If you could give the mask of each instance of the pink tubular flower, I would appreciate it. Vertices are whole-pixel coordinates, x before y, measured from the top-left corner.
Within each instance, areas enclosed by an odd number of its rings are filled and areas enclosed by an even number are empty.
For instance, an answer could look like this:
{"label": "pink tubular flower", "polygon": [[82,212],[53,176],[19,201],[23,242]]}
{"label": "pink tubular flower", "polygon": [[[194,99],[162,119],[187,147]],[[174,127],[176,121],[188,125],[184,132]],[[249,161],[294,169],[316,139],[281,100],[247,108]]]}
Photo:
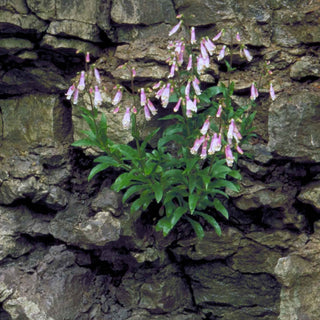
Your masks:
{"label": "pink tubular flower", "polygon": [[95,91],[94,102],[94,106],[96,106],[96,107],[101,105],[102,103],[102,99],[98,86],[95,86]]}
{"label": "pink tubular flower", "polygon": [[154,90],[159,88],[161,86],[162,82],[160,81],[158,82],[154,85],[153,85],[152,89],[154,89]]}
{"label": "pink tubular flower", "polygon": [[210,146],[208,150],[208,154],[211,155],[221,150],[221,134],[217,135],[217,133],[214,133],[214,135],[211,140]]}
{"label": "pink tubular flower", "polygon": [[158,100],[161,96],[163,92],[166,87],[164,84],[157,92],[155,96]]}
{"label": "pink tubular flower", "polygon": [[258,91],[254,83],[252,83],[251,88],[251,92],[250,99],[253,100],[254,100],[259,96]]}
{"label": "pink tubular flower", "polygon": [[243,151],[237,143],[236,148],[236,149],[239,154],[243,154],[244,152]]}
{"label": "pink tubular flower", "polygon": [[150,111],[147,105],[144,105],[144,110],[145,118],[147,121],[151,120],[151,116]]}
{"label": "pink tubular flower", "polygon": [[225,155],[227,164],[230,168],[232,166],[234,161],[234,157],[232,153],[230,145],[226,145],[225,150]]}
{"label": "pink tubular flower", "polygon": [[201,128],[200,132],[202,135],[206,135],[206,134],[210,127],[210,118],[208,117],[203,124],[202,128]]}
{"label": "pink tubular flower", "polygon": [[121,100],[122,98],[122,92],[121,88],[118,88],[118,89],[114,98],[112,102],[112,105],[116,106]]}
{"label": "pink tubular flower", "polygon": [[194,155],[197,154],[198,151],[200,147],[204,142],[206,139],[206,138],[204,135],[202,136],[201,137],[196,139],[193,146],[190,150],[190,153]]}
{"label": "pink tubular flower", "polygon": [[68,90],[66,94],[66,99],[69,100],[70,100],[73,93],[74,93],[75,87],[74,85],[71,85]]}
{"label": "pink tubular flower", "polygon": [[182,43],[180,51],[178,55],[178,64],[180,67],[183,63],[184,57],[185,45],[186,44]]}
{"label": "pink tubular flower", "polygon": [[224,45],[221,50],[219,54],[217,60],[218,58],[218,62],[219,61],[223,59],[225,55],[226,45]]}
{"label": "pink tubular flower", "polygon": [[171,36],[176,33],[179,29],[182,23],[182,20],[180,20],[178,24],[173,27],[170,31],[168,35]]}
{"label": "pink tubular flower", "polygon": [[146,97],[145,93],[144,88],[141,88],[140,93],[140,105],[143,106],[146,104]]}
{"label": "pink tubular flower", "polygon": [[231,119],[231,120],[228,131],[227,135],[228,143],[228,144],[232,144],[232,139],[234,138],[237,142],[237,144],[242,137],[237,127],[236,126],[234,119]]}
{"label": "pink tubular flower", "polygon": [[204,58],[200,55],[197,57],[197,70],[198,74],[202,74],[204,71],[204,69],[209,67],[210,63],[209,55],[206,59]]}
{"label": "pink tubular flower", "polygon": [[147,101],[147,104],[146,104],[152,114],[152,115],[156,115],[157,113],[157,111],[153,104],[150,100],[149,98]]}
{"label": "pink tubular flower", "polygon": [[214,41],[218,40],[221,36],[223,32],[223,30],[221,30],[213,39],[212,37],[212,41]]}
{"label": "pink tubular flower", "polygon": [[190,71],[192,68],[192,56],[190,53],[187,67],[187,71]]}
{"label": "pink tubular flower", "polygon": [[197,112],[197,108],[194,104],[194,103],[190,98],[189,96],[186,96],[186,105],[187,117],[192,117],[192,113],[191,113],[192,111]]}
{"label": "pink tubular flower", "polygon": [[201,90],[199,86],[200,81],[196,78],[198,77],[194,77],[194,80],[192,81],[192,85],[196,94],[196,95],[200,95],[201,94]]}
{"label": "pink tubular flower", "polygon": [[203,38],[200,44],[200,49],[201,55],[205,60],[208,56],[208,53],[206,48],[204,44],[204,40]]}
{"label": "pink tubular flower", "polygon": [[95,78],[98,84],[102,83],[101,82],[101,80],[99,72],[96,68],[94,68],[94,72]]}
{"label": "pink tubular flower", "polygon": [[174,75],[176,68],[176,61],[175,58],[171,66],[170,73],[168,76],[168,78],[170,78],[174,77]]}
{"label": "pink tubular flower", "polygon": [[206,48],[209,53],[210,56],[212,56],[216,48],[216,47],[211,40],[207,37],[203,39],[204,43],[204,44]]}
{"label": "pink tubular flower", "polygon": [[77,87],[74,92],[73,101],[74,104],[77,104],[78,101],[79,91]]}
{"label": "pink tubular flower", "polygon": [[218,119],[221,115],[222,111],[222,105],[220,104],[217,111],[216,116]]}
{"label": "pink tubular flower", "polygon": [[182,100],[181,96],[178,101],[173,110],[174,112],[178,112],[179,109],[182,101]]}
{"label": "pink tubular flower", "polygon": [[272,85],[272,83],[270,83],[270,87],[269,90],[270,96],[273,102],[276,98],[276,97],[274,89]]}
{"label": "pink tubular flower", "polygon": [[169,102],[170,92],[170,84],[169,82],[165,88],[162,93],[161,98],[162,107],[165,108],[166,108]]}
{"label": "pink tubular flower", "polygon": [[236,40],[239,42],[241,42],[241,40],[239,32],[237,32],[236,36]]}
{"label": "pink tubular flower", "polygon": [[124,129],[129,129],[130,127],[130,107],[128,107],[127,106],[126,111],[122,120],[122,124]]}
{"label": "pink tubular flower", "polygon": [[206,138],[202,145],[202,150],[200,156],[201,159],[205,159],[207,156],[207,140]]}
{"label": "pink tubular flower", "polygon": [[190,40],[191,44],[195,44],[196,43],[195,28],[193,27],[191,27],[191,42]]}
{"label": "pink tubular flower", "polygon": [[85,86],[85,71],[81,71],[81,73],[79,83],[77,88],[81,91],[84,90]]}
{"label": "pink tubular flower", "polygon": [[136,75],[136,71],[134,67],[132,67],[131,72],[133,79]]}
{"label": "pink tubular flower", "polygon": [[253,58],[250,53],[248,49],[244,48],[243,51],[244,54],[248,62],[250,62]]}
{"label": "pink tubular flower", "polygon": [[85,59],[86,63],[89,63],[90,61],[90,54],[88,51],[86,54],[86,58]]}
{"label": "pink tubular flower", "polygon": [[190,90],[191,82],[189,79],[185,88],[185,96],[189,96],[190,94]]}

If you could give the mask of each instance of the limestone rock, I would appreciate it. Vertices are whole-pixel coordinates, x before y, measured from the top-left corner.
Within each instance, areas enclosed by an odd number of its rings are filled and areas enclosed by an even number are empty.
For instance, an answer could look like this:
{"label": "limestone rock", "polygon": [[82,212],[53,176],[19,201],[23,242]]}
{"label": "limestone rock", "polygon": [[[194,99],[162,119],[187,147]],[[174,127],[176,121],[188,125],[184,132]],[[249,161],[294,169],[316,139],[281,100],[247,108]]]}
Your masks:
{"label": "limestone rock", "polygon": [[56,128],[61,125],[57,120],[57,111],[61,108],[63,108],[59,103],[58,97],[51,95],[27,95],[20,98],[9,98],[1,101],[2,114],[4,127],[3,128],[3,135],[4,139],[14,142],[27,143],[27,144],[38,143],[47,143],[49,144],[53,142],[57,133],[64,135],[63,132],[68,128]]}
{"label": "limestone rock", "polygon": [[160,22],[175,23],[176,21],[175,16],[175,12],[171,0],[164,0],[153,2],[146,0],[115,0],[112,2],[111,15],[112,20],[119,24],[142,24],[146,25],[155,24]]}
{"label": "limestone rock", "polygon": [[291,254],[289,256],[279,259],[275,268],[275,272],[278,280],[283,286],[281,290],[281,299],[279,320],[303,319],[316,320],[320,318],[320,314],[318,306],[320,302],[319,295],[319,288],[318,284],[320,279],[319,274],[319,250],[320,246],[319,235],[315,234],[307,244]]}
{"label": "limestone rock", "polygon": [[[90,53],[93,57],[97,57],[101,55],[101,49],[89,42],[73,39],[66,39],[47,34],[42,38],[41,45],[40,43],[41,47],[48,49],[58,49],[68,54],[73,54],[73,56],[78,49],[79,51],[80,52],[90,52]],[[65,88],[67,87],[66,85]]]}
{"label": "limestone rock", "polygon": [[7,38],[5,39],[0,39],[0,56],[6,54],[13,55],[20,51],[27,49],[32,49],[34,46],[32,42],[28,40],[24,39],[14,38]]}
{"label": "limestone rock", "polygon": [[[204,264],[190,264],[185,267],[186,271],[191,281],[191,285],[195,299],[196,304],[202,308],[204,312],[208,312],[217,317],[225,316],[227,310],[233,310],[237,316],[233,315],[234,319],[243,319],[242,309],[248,306],[247,313],[247,319],[252,319],[265,315],[265,310],[268,309],[269,315],[275,317],[278,311],[275,302],[278,298],[280,288],[276,280],[271,276],[267,274],[257,274],[253,275],[240,273],[231,269],[223,263],[219,262],[213,262]],[[228,305],[228,309],[220,308],[216,306]],[[227,315],[226,319],[230,319]]]}
{"label": "limestone rock", "polygon": [[77,21],[67,20],[60,21],[52,21],[48,28],[47,33],[56,36],[72,36],[80,38],[84,40],[95,42],[101,42],[99,34],[100,31],[96,25],[86,23]]}
{"label": "limestone rock", "polygon": [[319,151],[320,143],[320,132],[318,129],[320,118],[318,110],[319,109],[320,93],[309,91],[302,91],[296,94],[279,96],[271,105],[269,111],[269,119],[268,123],[269,141],[268,146],[271,151],[275,151],[282,156],[293,157],[300,160],[311,161],[320,161],[320,155]]}
{"label": "limestone rock", "polygon": [[197,238],[192,238],[185,240],[178,241],[176,248],[172,250],[179,260],[182,257],[188,257],[188,258],[196,261],[199,260],[209,260],[224,259],[236,253],[240,245],[240,241],[243,236],[239,231],[233,228],[226,228],[222,233],[221,237],[217,236],[214,232],[207,232],[204,238],[201,241]]}
{"label": "limestone rock", "polygon": [[320,181],[315,181],[308,184],[302,188],[300,194],[298,195],[298,199],[302,202],[311,205],[317,209],[320,210]]}
{"label": "limestone rock", "polygon": [[145,309],[154,314],[158,314],[170,312],[182,307],[190,305],[191,301],[190,293],[181,277],[175,273],[178,271],[172,266],[168,266],[159,271],[159,273],[142,278],[137,273],[136,278],[141,281],[135,281],[132,278],[124,279],[116,294],[119,301],[124,306],[129,307],[137,305],[141,308]]}
{"label": "limestone rock", "polygon": [[47,27],[47,22],[39,19],[34,15],[30,14],[22,14],[7,10],[0,10],[0,31],[11,35],[15,33],[35,34],[44,32]]}
{"label": "limestone rock", "polygon": [[320,65],[319,60],[314,57],[310,57],[307,56],[303,57],[292,65],[290,71],[290,77],[295,80],[303,80],[303,79],[308,77],[313,78],[319,78],[320,76]]}
{"label": "limestone rock", "polygon": [[[6,286],[6,290],[12,290],[12,294],[3,299],[3,308],[10,314],[11,319],[42,320],[74,319],[89,316],[85,314],[97,300],[101,298],[104,288],[103,279],[96,281],[95,276],[87,269],[79,267],[75,263],[75,254],[67,250],[65,245],[51,247],[48,251],[36,251],[32,254],[34,259],[39,263],[27,272],[23,273],[22,270],[26,270],[28,266],[24,264],[21,269],[17,266],[2,267],[1,272],[1,283]],[[95,314],[97,319],[102,319],[103,315],[99,312]]]}

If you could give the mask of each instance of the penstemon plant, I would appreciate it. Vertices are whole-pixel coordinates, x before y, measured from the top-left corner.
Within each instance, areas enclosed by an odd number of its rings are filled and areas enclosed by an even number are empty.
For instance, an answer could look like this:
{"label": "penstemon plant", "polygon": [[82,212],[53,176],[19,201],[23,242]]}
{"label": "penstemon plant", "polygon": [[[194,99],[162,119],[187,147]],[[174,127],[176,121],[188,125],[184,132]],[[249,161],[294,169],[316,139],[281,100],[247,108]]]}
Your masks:
{"label": "penstemon plant", "polygon": [[[240,146],[252,137],[255,101],[259,94],[257,89],[261,83],[261,76],[258,84],[252,82],[250,99],[246,105],[235,107],[232,102],[234,83],[230,81],[203,89],[200,79],[210,66],[210,59],[216,51],[216,42],[223,34],[223,30],[212,39],[207,37],[197,40],[194,26],[190,30],[190,39],[182,39],[169,42],[168,49],[170,55],[167,61],[170,67],[167,82],[160,81],[151,88],[141,88],[135,91],[134,82],[136,71],[127,64],[120,67],[128,68],[131,74],[131,84],[132,106],[122,106],[122,95],[125,88],[119,85],[114,88],[116,92],[112,104],[116,114],[121,107],[126,109],[122,122],[124,129],[130,129],[135,142],[135,146],[114,143],[107,135],[107,120],[104,114],[99,118],[97,108],[103,103],[100,92],[101,82],[99,71],[93,66],[89,67],[90,56],[86,55],[86,70],[81,72],[78,84],[73,84],[65,95],[77,105],[79,93],[87,97],[90,108],[81,108],[82,116],[89,126],[89,130],[83,130],[86,138],[74,142],[73,146],[99,148],[104,154],[94,159],[96,166],[91,170],[88,179],[92,179],[98,173],[110,167],[119,168],[121,172],[111,187],[118,192],[123,191],[123,202],[129,202],[131,213],[140,210],[146,211],[154,203],[159,204],[159,218],[156,224],[156,231],[162,231],[165,237],[180,220],[190,223],[199,239],[204,237],[204,228],[206,223],[212,226],[218,235],[221,235],[221,228],[217,220],[223,217],[228,219],[228,211],[223,201],[228,197],[226,189],[238,192],[239,188],[237,181],[241,179],[240,171],[234,168],[239,156],[244,153]],[[151,132],[145,139],[141,139],[141,129],[137,122],[138,113],[143,113],[147,122],[157,113],[156,104],[168,110],[167,115],[159,119],[163,122],[163,130],[157,129]],[[224,59],[228,72],[233,72],[232,55],[236,46],[232,43],[228,49],[224,44],[216,58],[219,62]],[[235,39],[241,55],[250,62],[253,58],[245,45],[241,45],[240,36],[237,32]],[[178,15],[179,23],[170,31],[169,36],[173,35],[183,26],[183,17]],[[275,100],[274,90],[270,82],[270,97]],[[156,138],[156,146],[152,149],[147,145]],[[265,64],[264,72],[270,73],[269,64]]]}

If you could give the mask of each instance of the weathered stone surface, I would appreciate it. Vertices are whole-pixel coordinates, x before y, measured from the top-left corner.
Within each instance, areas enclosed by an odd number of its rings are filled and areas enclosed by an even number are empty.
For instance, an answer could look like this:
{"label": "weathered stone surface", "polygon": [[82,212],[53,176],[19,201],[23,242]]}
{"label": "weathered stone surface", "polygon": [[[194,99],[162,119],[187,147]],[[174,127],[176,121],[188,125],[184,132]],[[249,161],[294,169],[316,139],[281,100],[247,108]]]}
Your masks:
{"label": "weathered stone surface", "polygon": [[86,23],[77,21],[67,20],[63,20],[61,21],[52,21],[48,28],[47,33],[56,36],[72,36],[87,40],[94,42],[101,42],[99,34],[100,31],[96,25]]}
{"label": "weathered stone surface", "polygon": [[320,181],[314,181],[307,185],[302,188],[300,194],[298,195],[298,199],[302,202],[311,205],[317,209],[320,210]]}
{"label": "weathered stone surface", "polygon": [[[132,278],[124,279],[116,294],[121,304],[127,307],[138,306],[141,308],[146,309],[152,313],[160,314],[174,311],[175,310],[182,306],[190,306],[191,300],[190,292],[187,289],[186,285],[173,266],[168,266],[155,274],[151,274],[145,278],[140,278],[138,282]],[[142,275],[136,275],[136,279]]]}
{"label": "weathered stone surface", "polygon": [[[275,317],[278,311],[275,303],[279,293],[279,285],[272,277],[266,274],[254,275],[242,275],[238,272],[236,272],[224,264],[219,262],[208,263],[186,266],[186,272],[190,278],[196,304],[216,316],[222,317],[222,319],[229,319],[225,314],[230,310],[234,311],[239,317],[234,319],[241,319],[241,310],[234,310],[242,308],[248,307],[247,311],[250,315],[247,319],[254,319],[253,315],[259,317],[263,317],[267,308],[269,315]],[[223,305],[228,306],[228,309],[216,307]]]}
{"label": "weathered stone surface", "polygon": [[243,236],[239,231],[233,228],[227,228],[222,233],[221,237],[217,236],[213,231],[207,232],[202,241],[197,238],[191,238],[186,240],[182,240],[178,242],[176,248],[173,249],[173,252],[178,256],[186,257],[195,261],[200,260],[209,260],[224,259],[236,253],[239,247],[241,239]]}
{"label": "weathered stone surface", "polygon": [[320,315],[318,306],[320,302],[318,293],[319,273],[319,250],[320,246],[319,235],[317,234],[303,247],[286,257],[279,259],[275,269],[275,271],[277,278],[283,286],[281,292],[281,299],[279,320],[305,319],[312,320],[319,319]]}
{"label": "weathered stone surface", "polygon": [[[34,258],[38,258],[38,263],[33,270],[23,273],[28,267],[26,263],[22,268],[11,266],[1,269],[1,282],[7,291],[12,291],[11,295],[3,298],[3,307],[10,315],[12,319],[16,320],[21,319],[32,320],[36,319],[50,320],[83,318],[87,312],[96,300],[96,296],[100,299],[104,289],[103,281],[97,281],[92,273],[87,269],[78,267],[75,263],[75,255],[67,250],[65,245],[51,247],[47,252],[42,251],[33,253]],[[102,319],[103,316],[101,312],[96,314],[97,319]],[[95,289],[90,291],[90,288],[95,284]]]}
{"label": "weathered stone surface", "polygon": [[27,69],[14,68],[6,72],[0,79],[1,89],[1,93],[12,95],[19,94],[28,94],[31,92],[37,92],[52,93],[63,90],[65,88],[66,84],[65,80],[62,76],[58,70],[53,67],[53,69],[49,68],[42,68],[44,69],[36,68],[25,68]]}
{"label": "weathered stone surface", "polygon": [[81,41],[83,40],[67,39],[61,38],[46,34],[43,38],[41,42],[41,46],[44,48],[49,49],[59,49],[64,52],[67,53],[73,54],[78,50],[81,52],[90,52],[90,53],[93,57],[97,57],[101,55],[101,49],[89,42]]}
{"label": "weathered stone surface", "polygon": [[121,198],[122,200],[121,194],[118,193],[114,191],[107,187],[103,187],[100,191],[95,197],[92,202],[91,206],[93,210],[97,211],[102,210],[107,210],[111,211],[114,215],[119,216],[121,213]]}
{"label": "weathered stone surface", "polygon": [[269,140],[268,147],[282,156],[293,157],[300,160],[315,161],[320,161],[320,155],[319,151],[320,143],[320,132],[318,126],[320,118],[318,110],[319,109],[320,93],[305,90],[295,94],[279,96],[270,106],[268,124]]}
{"label": "weathered stone surface", "polygon": [[12,36],[12,33],[30,33],[34,34],[35,33],[41,33],[45,31],[47,27],[47,23],[45,21],[38,19],[35,15],[29,14],[23,14],[17,13],[11,10],[0,10],[0,28],[1,32],[9,34]]}
{"label": "weathered stone surface", "polygon": [[301,80],[308,77],[313,78],[319,78],[320,76],[320,65],[319,60],[314,57],[310,57],[306,56],[301,58],[302,59],[298,61],[293,64],[290,70],[290,77],[295,80]]}
{"label": "weathered stone surface", "polygon": [[121,24],[143,24],[148,25],[157,23],[162,22],[173,23],[176,21],[175,16],[175,12],[171,0],[164,0],[153,2],[146,0],[114,0],[112,3],[111,13],[111,17],[114,22]]}
{"label": "weathered stone surface", "polygon": [[55,140],[56,132],[62,133],[65,128],[56,128],[56,113],[59,108],[63,108],[59,103],[58,97],[51,95],[27,95],[20,98],[12,98],[1,100],[1,105],[3,121],[3,138],[10,141],[30,144],[35,142],[40,143],[51,143]]}
{"label": "weathered stone surface", "polygon": [[8,38],[4,39],[0,39],[0,55],[10,54],[11,55],[15,54],[21,50],[32,49],[34,46],[31,41],[25,39],[13,38]]}
{"label": "weathered stone surface", "polygon": [[33,246],[26,240],[20,237],[20,232],[25,231],[27,225],[31,223],[32,219],[31,215],[29,211],[22,207],[13,209],[2,207],[0,207],[0,261],[9,256],[17,258],[32,250]]}

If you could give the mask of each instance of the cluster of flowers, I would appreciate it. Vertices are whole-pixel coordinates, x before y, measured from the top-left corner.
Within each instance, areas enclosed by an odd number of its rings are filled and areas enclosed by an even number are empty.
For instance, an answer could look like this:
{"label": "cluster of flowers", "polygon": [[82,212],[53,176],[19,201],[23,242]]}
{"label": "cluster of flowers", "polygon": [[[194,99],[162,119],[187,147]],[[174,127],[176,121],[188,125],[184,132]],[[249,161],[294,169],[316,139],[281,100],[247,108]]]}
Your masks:
{"label": "cluster of flowers", "polygon": [[[224,30],[221,30],[214,38],[202,37],[198,47],[195,32],[195,28],[193,26],[191,30],[190,38],[187,42],[183,39],[170,42],[168,46],[170,53],[167,63],[171,66],[167,83],[160,81],[153,86],[152,89],[146,89],[154,93],[155,98],[159,99],[163,108],[167,108],[170,96],[176,89],[180,90],[179,86],[185,85],[184,95],[178,99],[173,109],[174,112],[178,112],[183,104],[186,117],[192,118],[193,113],[197,113],[198,96],[201,95],[200,82],[198,78],[210,65],[210,58],[216,50],[215,42],[223,35]],[[227,165],[232,166],[235,158],[232,153],[233,145],[238,153],[243,154],[243,152],[239,145],[242,137],[233,118],[227,126],[228,130],[225,138],[222,131],[222,126],[219,133],[213,133],[211,139],[208,133],[210,129],[210,123],[211,119],[209,115],[200,130],[201,136],[195,140],[194,144],[189,152],[196,155],[201,146],[201,152],[200,157],[203,159],[221,150],[223,142]],[[151,100],[146,96],[145,88],[140,88],[140,105],[144,112],[145,118],[148,122],[152,115],[157,114],[157,110]],[[102,104],[102,100],[99,88],[101,81],[99,72],[95,67],[87,77],[94,75],[94,90],[90,85],[89,92],[92,96],[94,91],[93,105],[96,107]],[[73,103],[77,105],[79,92],[85,90],[86,72],[82,70],[79,80],[78,85],[72,84],[65,96],[70,100],[73,95]],[[123,87],[118,85],[114,88],[116,92],[111,104],[115,107],[113,111],[115,114],[119,111],[122,99]],[[130,129],[131,113],[135,114],[138,112],[135,106],[126,107],[122,122],[124,129]],[[186,61],[186,67],[183,71],[187,74],[182,83],[178,83],[173,80],[176,74],[183,66]],[[248,62],[252,61],[252,56],[245,45],[240,45],[240,55],[245,57]],[[256,84],[253,82],[251,86],[251,100],[255,100],[259,94]],[[180,20],[178,24],[169,32],[169,36],[173,35],[179,30],[183,23],[182,16],[177,16]],[[226,53],[229,49],[224,44],[217,56],[218,61],[224,59]],[[272,100],[276,99],[272,83],[270,83],[270,95]],[[220,118],[223,108],[223,104],[220,104],[215,118]],[[136,71],[132,67],[131,72],[132,80],[136,75]],[[239,32],[236,35],[236,41],[240,43],[241,41]],[[89,53],[86,54],[86,62],[89,63],[90,59]],[[126,64],[118,68],[127,68]],[[211,141],[208,149],[208,142]],[[194,52],[198,52],[197,56]]]}
{"label": "cluster of flowers", "polygon": [[[79,93],[84,91],[86,86],[86,73],[85,71],[81,71],[79,80],[77,86],[76,84],[72,84],[69,88],[66,94],[66,98],[70,101],[73,95],[73,103],[76,104],[78,103]],[[93,103],[95,107],[99,106],[102,104],[103,100],[101,96],[100,90],[99,87],[101,84],[101,78],[99,72],[96,68],[93,68],[94,79],[95,79],[94,89],[90,85],[89,92],[91,95],[94,91],[94,98]],[[90,55],[87,51],[85,60],[87,64],[88,63],[90,62]],[[88,72],[90,73],[93,71],[91,70]],[[90,80],[93,77],[89,77]]]}

